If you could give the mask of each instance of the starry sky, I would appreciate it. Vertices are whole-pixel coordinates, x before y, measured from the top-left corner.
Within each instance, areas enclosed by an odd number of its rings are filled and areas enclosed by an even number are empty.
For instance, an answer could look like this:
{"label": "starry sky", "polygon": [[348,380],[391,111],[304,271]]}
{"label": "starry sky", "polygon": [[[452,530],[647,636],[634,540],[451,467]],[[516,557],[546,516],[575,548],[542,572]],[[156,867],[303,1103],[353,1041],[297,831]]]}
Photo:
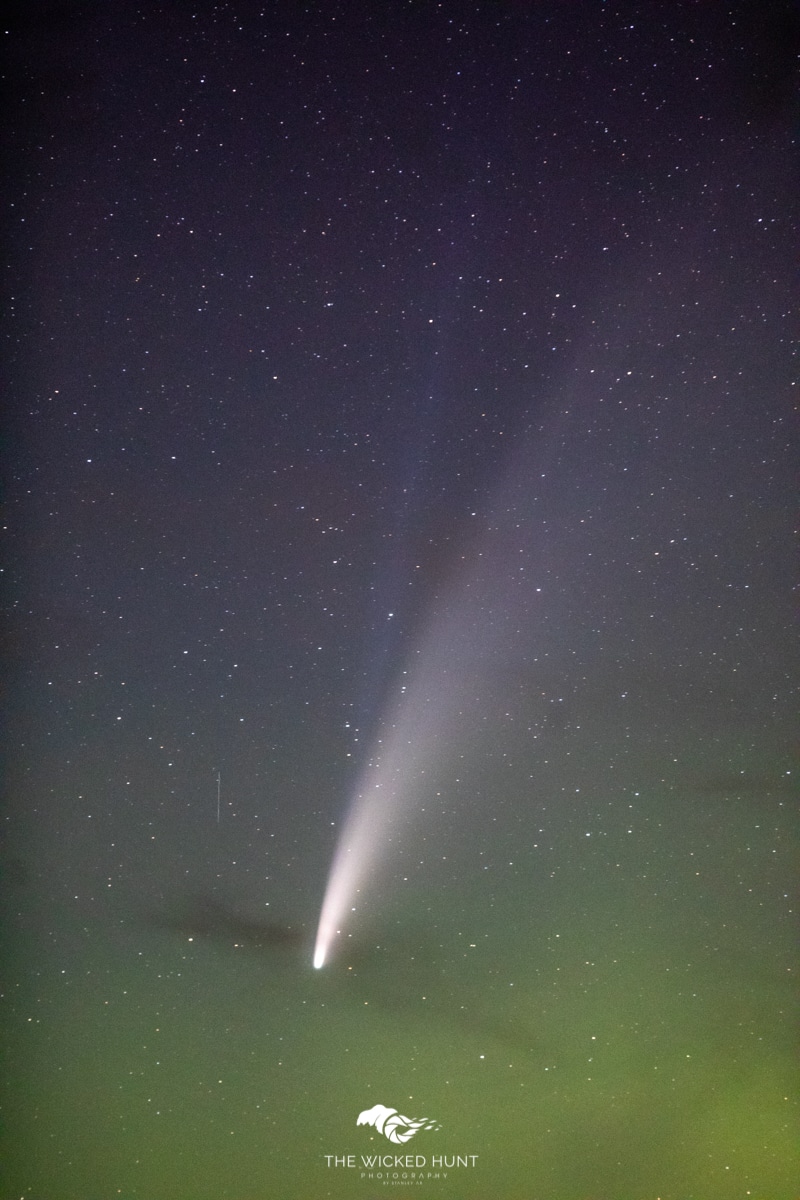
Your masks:
{"label": "starry sky", "polygon": [[[794,1148],[792,859],[796,857],[791,533],[796,469],[792,420],[798,13],[794,3],[457,0],[99,4],[13,4],[5,44],[4,509],[6,734],[3,821],[4,1193],[27,1200],[370,1200],[396,1186],[455,1200],[791,1200],[799,1163]],[[359,788],[390,745],[397,764],[397,811],[336,954],[321,972],[310,968],[314,935],[338,836]],[[383,1180],[329,1158],[386,1152],[391,1143],[355,1118],[376,1103],[441,1124],[416,1136],[403,1153],[478,1157],[438,1178]]]}

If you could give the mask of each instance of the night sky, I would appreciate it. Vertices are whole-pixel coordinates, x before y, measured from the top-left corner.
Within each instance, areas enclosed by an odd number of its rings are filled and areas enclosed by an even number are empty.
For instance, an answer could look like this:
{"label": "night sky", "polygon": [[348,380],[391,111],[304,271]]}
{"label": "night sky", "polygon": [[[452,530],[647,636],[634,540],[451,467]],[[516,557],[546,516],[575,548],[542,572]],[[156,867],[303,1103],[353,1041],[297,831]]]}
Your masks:
{"label": "night sky", "polygon": [[[329,3],[47,3],[16,4],[5,34],[4,565],[6,717],[3,828],[3,1197],[27,1200],[371,1200],[402,1188],[435,1200],[793,1200],[797,1181],[792,890],[798,840],[793,748],[797,661],[790,603],[795,461],[791,361],[796,249],[798,8],[788,3],[333,0]],[[388,760],[393,771],[361,891],[324,969],[310,965],[320,909],[346,815]],[[378,1103],[439,1125],[399,1147],[357,1116]],[[368,1176],[360,1155],[421,1156],[420,1165]],[[468,1160],[437,1174],[436,1155]]]}

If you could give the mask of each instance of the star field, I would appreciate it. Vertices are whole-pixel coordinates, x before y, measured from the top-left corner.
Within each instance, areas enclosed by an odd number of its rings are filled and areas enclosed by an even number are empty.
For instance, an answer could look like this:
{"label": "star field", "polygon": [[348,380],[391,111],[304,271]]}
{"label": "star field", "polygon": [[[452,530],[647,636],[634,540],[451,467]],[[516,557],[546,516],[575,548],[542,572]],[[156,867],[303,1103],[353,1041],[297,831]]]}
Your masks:
{"label": "star field", "polygon": [[[2,865],[6,940],[4,1125],[8,1194],[36,1200],[369,1197],[379,1184],[327,1166],[324,1155],[384,1151],[380,1132],[355,1127],[357,1113],[379,1104],[441,1124],[412,1142],[416,1152],[478,1155],[474,1170],[427,1183],[428,1194],[555,1200],[584,1196],[791,1200],[797,1164],[792,1138],[792,855],[797,843],[793,725],[797,663],[792,628],[793,381],[798,15],[791,4],[494,3],[247,3],[15,6],[6,28],[5,554],[7,720]],[[330,965],[310,970],[314,935],[338,838],[360,785],[386,759],[397,765],[396,817]]]}

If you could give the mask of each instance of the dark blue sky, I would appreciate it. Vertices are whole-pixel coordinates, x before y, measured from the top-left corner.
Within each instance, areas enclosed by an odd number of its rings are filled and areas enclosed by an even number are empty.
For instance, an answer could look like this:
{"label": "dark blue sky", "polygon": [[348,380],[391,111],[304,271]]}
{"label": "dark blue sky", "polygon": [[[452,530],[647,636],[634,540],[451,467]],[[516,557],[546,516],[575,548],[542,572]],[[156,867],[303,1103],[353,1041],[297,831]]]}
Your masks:
{"label": "dark blue sky", "polygon": [[[497,936],[548,937],[569,912],[630,911],[661,893],[676,900],[670,930],[740,928],[726,903],[695,892],[694,855],[728,881],[755,824],[765,848],[754,884],[764,906],[742,937],[749,945],[786,920],[782,888],[792,764],[791,508],[794,489],[790,352],[796,239],[796,9],[792,4],[494,3],[57,4],[17,5],[6,40],[5,480],[8,721],[6,826],[13,920],[37,948],[80,941],[65,913],[123,940],[152,913],[157,926],[182,929],[197,895],[292,926],[307,954],[341,822],[411,679],[423,680],[415,720],[431,739],[428,794],[376,877],[365,946],[382,937],[410,877],[433,939],[471,915]],[[26,1001],[35,1001],[37,950],[16,956]],[[479,978],[486,1030],[506,1021]],[[573,881],[547,917],[547,879]],[[196,923],[225,940],[236,919]],[[669,1192],[654,1158],[642,1176]],[[387,985],[366,977],[374,1000],[386,1001]],[[542,1197],[574,1195],[565,1179]],[[216,825],[216,771],[221,773],[221,823]]]}

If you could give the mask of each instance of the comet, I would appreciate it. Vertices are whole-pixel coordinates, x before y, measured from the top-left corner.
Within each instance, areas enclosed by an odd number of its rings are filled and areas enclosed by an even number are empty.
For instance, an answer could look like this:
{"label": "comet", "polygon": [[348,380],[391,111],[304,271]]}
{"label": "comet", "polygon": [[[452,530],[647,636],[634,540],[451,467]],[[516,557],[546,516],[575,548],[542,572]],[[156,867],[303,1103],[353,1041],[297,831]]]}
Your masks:
{"label": "comet", "polygon": [[366,909],[379,867],[398,846],[412,816],[418,811],[426,795],[433,768],[442,758],[443,746],[464,712],[459,703],[465,684],[465,674],[474,663],[471,605],[460,605],[455,612],[443,607],[410,657],[376,740],[375,750],[359,780],[337,844],[322,905],[313,957],[314,968],[319,969],[328,962],[345,926]]}
{"label": "comet", "polygon": [[399,845],[414,814],[423,806],[435,773],[478,719],[480,681],[486,682],[486,647],[485,612],[474,590],[469,589],[454,608],[444,607],[431,622],[426,635],[410,657],[410,662],[376,743],[376,750],[359,780],[335,850],[320,915],[313,956],[313,967],[321,969],[330,959],[346,925],[366,911],[379,867]]}
{"label": "comet", "polygon": [[410,647],[401,681],[389,703],[372,756],[359,779],[336,847],[322,904],[313,955],[313,968],[320,969],[330,961],[349,924],[368,909],[381,865],[397,850],[414,816],[423,808],[441,768],[474,740],[501,679],[507,692],[509,671],[516,662],[524,662],[530,631],[534,631],[541,598],[534,558],[530,516],[531,463],[527,446],[523,442],[481,520],[476,522],[458,563],[433,602],[419,640]]}
{"label": "comet", "polygon": [[351,805],[334,855],[320,915],[312,963],[318,970],[327,962],[344,923],[362,908],[368,884],[372,882],[378,867],[396,840],[420,793],[424,768],[422,764],[429,742],[420,729],[420,721],[404,703],[391,723],[387,738],[382,739],[381,751],[369,764]]}

